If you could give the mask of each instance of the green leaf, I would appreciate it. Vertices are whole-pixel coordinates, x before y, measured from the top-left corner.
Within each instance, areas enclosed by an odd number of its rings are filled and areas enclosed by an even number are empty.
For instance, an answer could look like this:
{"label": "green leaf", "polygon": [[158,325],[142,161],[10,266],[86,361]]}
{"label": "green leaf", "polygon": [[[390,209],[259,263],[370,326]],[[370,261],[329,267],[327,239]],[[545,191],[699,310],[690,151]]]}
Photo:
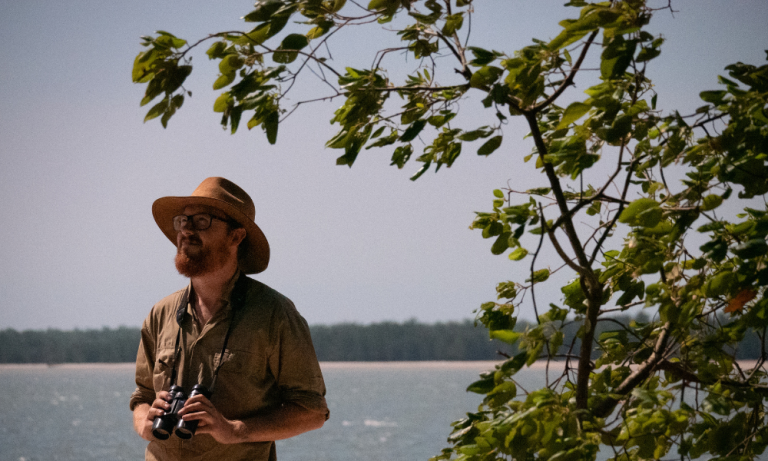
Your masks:
{"label": "green leaf", "polygon": [[570,65],[572,65],[572,58],[568,50],[564,48],[563,52],[563,56],[569,64]]}
{"label": "green leaf", "polygon": [[270,23],[265,23],[258,26],[242,36],[237,42],[238,44],[243,45],[259,45],[266,41],[269,36],[271,25]]}
{"label": "green leaf", "polygon": [[213,107],[214,112],[222,113],[229,107],[234,104],[234,100],[229,92],[225,92],[220,95],[216,100]]}
{"label": "green leaf", "polygon": [[629,116],[633,116],[649,111],[649,106],[645,100],[641,99],[634,104],[628,109],[626,110],[625,114]]}
{"label": "green leaf", "polygon": [[732,272],[721,272],[710,279],[704,284],[703,289],[705,296],[712,298],[726,294],[737,279],[737,275]]}
{"label": "green leaf", "polygon": [[153,78],[154,74],[150,69],[150,66],[155,59],[153,56],[155,54],[153,49],[138,54],[134,61],[134,65],[132,69],[132,81],[135,83],[147,83]]}
{"label": "green leaf", "polygon": [[701,207],[702,211],[707,211],[712,210],[720,206],[723,202],[723,198],[718,195],[713,194],[705,196],[703,199]]}
{"label": "green leaf", "polygon": [[333,5],[330,11],[331,13],[335,13],[339,11],[345,6],[346,2],[346,0],[333,0]]}
{"label": "green leaf", "polygon": [[209,59],[218,59],[224,56],[224,52],[227,47],[226,42],[220,41],[213,43],[211,47],[205,52],[209,57]]}
{"label": "green leaf", "polygon": [[145,116],[144,123],[159,116],[164,113],[165,113],[168,108],[168,102],[167,97],[159,103],[152,107]]}
{"label": "green leaf", "polygon": [[471,65],[478,66],[484,66],[494,61],[497,57],[495,53],[481,48],[475,47],[467,47],[474,54],[475,58],[470,63]]}
{"label": "green leaf", "polygon": [[235,134],[239,126],[240,121],[242,114],[243,109],[242,106],[233,107],[230,113],[230,120],[231,134]]}
{"label": "green leaf", "polygon": [[559,130],[567,128],[570,124],[576,121],[586,114],[590,110],[592,106],[579,102],[574,102],[568,106],[565,111],[561,120],[556,129]]}
{"label": "green leaf", "polygon": [[261,22],[268,21],[274,13],[278,11],[283,6],[283,2],[280,0],[263,0],[256,3],[256,9],[241,18],[246,22]]}
{"label": "green leaf", "polygon": [[213,90],[218,90],[225,87],[229,85],[234,81],[236,74],[235,72],[231,72],[233,73],[219,75],[219,76],[216,80],[213,85]]}
{"label": "green leaf", "polygon": [[641,226],[645,228],[655,228],[655,226],[659,225],[662,219],[663,215],[663,210],[658,207],[653,207],[639,213],[635,219],[635,224]]}
{"label": "green leaf", "polygon": [[224,57],[219,64],[219,69],[222,74],[230,74],[241,68],[244,64],[244,59],[238,55],[232,54]]}
{"label": "green leaf", "polygon": [[491,135],[494,130],[487,126],[472,131],[464,132],[457,137],[462,141],[470,142],[474,141],[480,138],[485,138]]}
{"label": "green leaf", "polygon": [[542,269],[536,271],[532,273],[532,278],[526,279],[527,282],[540,283],[545,281],[549,278],[550,274],[550,273],[549,269]]}
{"label": "green leaf", "polygon": [[493,191],[493,195],[498,198],[504,198],[504,194],[500,189],[496,189]]}
{"label": "green leaf", "polygon": [[494,373],[490,373],[481,375],[481,379],[469,385],[466,391],[481,394],[486,394],[494,389],[495,385],[495,380]]}
{"label": "green leaf", "polygon": [[[172,34],[165,31],[159,30],[155,32],[159,34],[164,38],[163,42],[168,41],[171,47],[178,49],[187,44],[186,40],[178,38]],[[158,37],[159,40],[162,37]]]}
{"label": "green leaf", "polygon": [[619,218],[619,222],[626,224],[634,225],[637,216],[644,211],[654,208],[658,208],[659,204],[656,200],[648,198],[641,198],[630,203],[621,214]]}
{"label": "green leaf", "polygon": [[318,38],[322,36],[328,32],[336,24],[332,21],[322,21],[309,31],[306,36],[310,40]]}
{"label": "green leaf", "polygon": [[416,138],[426,125],[427,121],[422,119],[414,122],[407,128],[403,134],[399,139],[402,142],[409,142]]}
{"label": "green leaf", "polygon": [[423,165],[414,175],[410,177],[410,181],[415,181],[423,175],[428,170],[431,165],[431,161],[426,161]]}
{"label": "green leaf", "polygon": [[738,235],[746,233],[752,230],[756,225],[755,221],[748,220],[736,225],[732,225],[728,227],[729,232],[734,235]]}
{"label": "green leaf", "polygon": [[500,135],[491,138],[482,145],[478,150],[478,155],[485,156],[489,155],[499,148],[502,142],[502,136]]}
{"label": "green leaf", "polygon": [[509,259],[512,260],[517,261],[521,260],[527,256],[529,251],[525,249],[525,248],[520,247],[522,248],[518,248],[511,253],[510,252]]}
{"label": "green leaf", "polygon": [[400,5],[400,0],[371,0],[368,5],[368,10],[375,11],[386,16],[390,16],[394,14],[397,10]]}
{"label": "green leaf", "polygon": [[602,54],[601,68],[601,76],[604,80],[617,79],[624,75],[626,70],[633,58],[637,42],[634,40],[624,40],[621,35],[617,35],[611,41]]}
{"label": "green leaf", "polygon": [[503,232],[498,236],[491,249],[492,254],[496,255],[500,255],[508,249],[510,236],[512,235],[511,232]]}
{"label": "green leaf", "polygon": [[497,81],[504,72],[501,68],[494,66],[486,66],[479,69],[473,73],[470,79],[470,86],[473,88],[484,88]]}
{"label": "green leaf", "polygon": [[413,147],[409,144],[401,146],[399,146],[396,148],[391,159],[391,165],[397,165],[398,169],[402,169],[405,164],[410,158],[413,152]]}
{"label": "green leaf", "polygon": [[263,127],[266,133],[267,137],[269,143],[273,145],[276,143],[278,130],[279,114],[277,111],[272,111],[266,118],[263,123]]}
{"label": "green leaf", "polygon": [[307,36],[300,34],[290,34],[284,38],[280,45],[279,49],[288,50],[300,50],[307,46],[309,42]]}
{"label": "green leaf", "polygon": [[657,57],[661,54],[661,49],[655,48],[643,47],[637,57],[635,62],[646,62],[651,60]]}
{"label": "green leaf", "polygon": [[447,36],[453,35],[457,30],[461,29],[463,22],[463,13],[457,13],[450,16],[447,16],[445,24],[442,29],[442,33]]}
{"label": "green leaf", "polygon": [[454,118],[458,114],[454,113],[448,113],[450,114],[439,115],[435,115],[428,118],[427,120],[429,124],[437,128],[440,128]]}
{"label": "green leaf", "polygon": [[764,238],[755,238],[757,239],[752,239],[737,246],[732,249],[733,253],[743,259],[750,259],[762,256],[768,253],[768,246]]}
{"label": "green leaf", "polygon": [[494,330],[489,332],[490,339],[497,339],[506,343],[511,344],[515,344],[521,336],[521,333],[514,332],[513,330]]}
{"label": "green leaf", "polygon": [[728,93],[724,90],[720,90],[718,91],[704,91],[700,93],[700,97],[703,101],[708,102],[714,104],[722,104],[724,99]]}

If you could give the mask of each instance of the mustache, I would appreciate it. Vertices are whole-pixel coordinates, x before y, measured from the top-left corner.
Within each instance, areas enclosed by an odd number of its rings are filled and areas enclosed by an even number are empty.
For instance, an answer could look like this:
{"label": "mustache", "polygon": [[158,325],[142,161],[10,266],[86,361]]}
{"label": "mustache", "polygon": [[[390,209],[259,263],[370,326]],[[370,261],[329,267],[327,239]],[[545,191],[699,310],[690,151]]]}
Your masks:
{"label": "mustache", "polygon": [[202,244],[202,240],[198,237],[193,235],[189,236],[185,236],[181,237],[180,244],[184,243],[195,244]]}

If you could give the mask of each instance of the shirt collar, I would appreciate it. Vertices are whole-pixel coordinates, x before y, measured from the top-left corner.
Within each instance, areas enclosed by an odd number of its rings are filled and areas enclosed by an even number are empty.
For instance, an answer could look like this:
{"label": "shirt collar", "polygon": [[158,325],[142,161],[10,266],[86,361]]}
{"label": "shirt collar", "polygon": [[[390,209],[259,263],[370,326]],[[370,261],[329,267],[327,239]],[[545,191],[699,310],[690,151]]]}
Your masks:
{"label": "shirt collar", "polygon": [[[240,276],[241,272],[238,267],[231,278],[227,281],[222,292],[222,296],[219,300],[222,306],[219,312],[228,314],[231,309],[231,304],[230,299],[235,285]],[[192,305],[194,292],[191,281],[190,282],[187,288],[187,299],[186,312],[191,315],[195,320],[197,317],[195,311]],[[218,314],[214,317],[218,317]]]}

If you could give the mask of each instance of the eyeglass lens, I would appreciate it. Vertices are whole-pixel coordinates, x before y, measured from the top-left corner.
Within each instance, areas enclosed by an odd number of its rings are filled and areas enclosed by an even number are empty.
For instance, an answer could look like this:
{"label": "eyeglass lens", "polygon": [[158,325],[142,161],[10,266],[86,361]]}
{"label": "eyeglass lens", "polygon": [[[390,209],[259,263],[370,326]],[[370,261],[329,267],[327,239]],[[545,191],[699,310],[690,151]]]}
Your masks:
{"label": "eyeglass lens", "polygon": [[184,227],[191,218],[192,226],[195,230],[205,230],[209,228],[211,224],[212,216],[208,214],[202,213],[189,216],[187,215],[179,215],[173,218],[174,230],[179,231],[184,228]]}

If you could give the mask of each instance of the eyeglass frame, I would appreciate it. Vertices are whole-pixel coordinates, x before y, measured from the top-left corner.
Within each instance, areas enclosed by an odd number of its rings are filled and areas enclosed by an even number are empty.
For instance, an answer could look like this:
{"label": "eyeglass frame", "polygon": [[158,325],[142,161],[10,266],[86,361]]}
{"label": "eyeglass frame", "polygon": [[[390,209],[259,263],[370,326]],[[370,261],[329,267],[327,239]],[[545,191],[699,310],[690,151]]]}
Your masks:
{"label": "eyeglass frame", "polygon": [[[191,215],[182,214],[174,216],[172,220],[173,225],[175,232],[179,232],[185,227],[187,223],[191,223],[193,230],[198,231],[203,231],[209,229],[214,218],[220,221],[224,222],[232,229],[242,227],[239,222],[231,219],[227,219],[221,218],[211,213],[196,213]],[[207,227],[203,228],[198,228],[193,219],[193,218],[202,215],[206,215],[210,217],[210,219]],[[186,222],[182,224],[177,229],[176,223],[176,219],[182,217],[186,217]]]}

